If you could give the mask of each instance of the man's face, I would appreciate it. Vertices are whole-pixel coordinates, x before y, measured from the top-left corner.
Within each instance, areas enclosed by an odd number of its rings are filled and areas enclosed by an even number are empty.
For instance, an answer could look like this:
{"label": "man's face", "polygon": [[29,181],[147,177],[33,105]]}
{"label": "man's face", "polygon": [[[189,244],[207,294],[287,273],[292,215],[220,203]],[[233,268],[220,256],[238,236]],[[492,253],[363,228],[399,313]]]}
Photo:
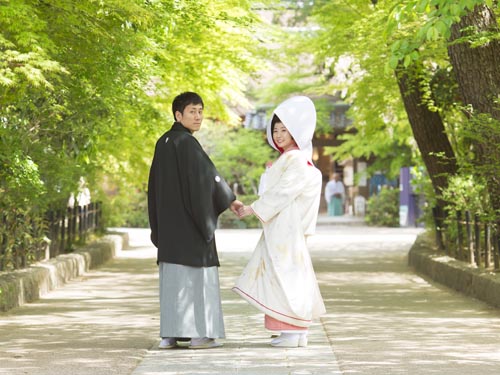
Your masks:
{"label": "man's face", "polygon": [[182,113],[178,111],[176,113],[176,120],[179,122],[192,133],[200,129],[203,118],[203,106],[200,104],[188,104]]}

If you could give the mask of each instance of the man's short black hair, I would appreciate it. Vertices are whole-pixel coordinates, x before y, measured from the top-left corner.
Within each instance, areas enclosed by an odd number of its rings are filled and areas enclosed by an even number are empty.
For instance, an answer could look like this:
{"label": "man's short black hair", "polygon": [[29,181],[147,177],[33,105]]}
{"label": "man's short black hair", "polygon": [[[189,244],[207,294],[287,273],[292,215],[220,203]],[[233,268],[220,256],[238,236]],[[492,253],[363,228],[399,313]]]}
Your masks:
{"label": "man's short black hair", "polygon": [[175,114],[178,110],[181,114],[187,106],[191,104],[195,105],[200,104],[204,107],[203,101],[200,95],[196,93],[192,92],[184,92],[175,97],[172,103],[172,111],[175,121],[176,119]]}

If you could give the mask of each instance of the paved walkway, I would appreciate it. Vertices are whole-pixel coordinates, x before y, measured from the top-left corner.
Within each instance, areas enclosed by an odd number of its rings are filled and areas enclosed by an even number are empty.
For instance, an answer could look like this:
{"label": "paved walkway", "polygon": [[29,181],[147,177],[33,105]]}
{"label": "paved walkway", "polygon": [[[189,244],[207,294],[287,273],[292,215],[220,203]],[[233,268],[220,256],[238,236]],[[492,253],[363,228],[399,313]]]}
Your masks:
{"label": "paved walkway", "polygon": [[394,229],[331,225],[319,225],[317,235],[310,239],[309,245],[328,313],[311,328],[310,344],[307,348],[285,349],[268,347],[269,332],[263,329],[263,316],[230,290],[235,278],[243,268],[260,235],[260,230],[220,230],[217,234],[222,266],[220,272],[227,338],[222,348],[195,351],[186,349],[158,350],[158,328],[157,273],[154,248],[150,247],[147,230],[131,230],[131,249],[123,251],[116,259],[57,290],[48,294],[38,302],[14,309],[7,314],[0,314],[0,374],[56,375],[125,374],[129,375],[190,374],[296,374],[385,374],[498,374],[500,370],[500,311],[417,277],[407,266],[406,255],[419,229]]}

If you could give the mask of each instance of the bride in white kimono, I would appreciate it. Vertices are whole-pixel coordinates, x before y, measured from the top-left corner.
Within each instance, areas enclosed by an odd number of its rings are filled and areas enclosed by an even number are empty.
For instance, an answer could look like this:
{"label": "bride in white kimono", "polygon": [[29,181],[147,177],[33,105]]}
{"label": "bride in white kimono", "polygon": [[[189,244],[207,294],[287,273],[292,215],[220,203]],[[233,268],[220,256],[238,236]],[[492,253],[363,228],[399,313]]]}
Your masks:
{"label": "bride in white kimono", "polygon": [[322,173],[312,164],[312,139],[316,123],[316,112],[313,102],[305,96],[297,96],[289,99],[279,105],[275,110],[267,130],[268,143],[282,154],[266,172],[265,190],[261,194],[260,198],[249,206],[243,206],[239,211],[239,216],[243,217],[254,214],[262,221],[263,233],[248,264],[234,286],[233,290],[255,307],[265,313],[265,327],[270,330],[280,331],[281,335],[271,341],[271,346],[290,347],[307,346],[307,332],[312,321],[326,312],[307,247],[306,238],[315,232],[321,193]]}

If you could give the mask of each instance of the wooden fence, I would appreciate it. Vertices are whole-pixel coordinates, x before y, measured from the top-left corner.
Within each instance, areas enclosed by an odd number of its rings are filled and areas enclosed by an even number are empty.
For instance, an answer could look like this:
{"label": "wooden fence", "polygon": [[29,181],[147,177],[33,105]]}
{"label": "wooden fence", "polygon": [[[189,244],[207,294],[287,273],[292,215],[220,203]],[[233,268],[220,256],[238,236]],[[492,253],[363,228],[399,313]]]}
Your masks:
{"label": "wooden fence", "polygon": [[[64,209],[48,212],[46,218],[43,228],[41,228],[35,224],[26,226],[32,228],[32,233],[17,233],[13,228],[13,232],[6,231],[6,234],[0,239],[0,271],[24,268],[28,266],[30,263],[55,257],[58,255],[70,252],[74,250],[76,244],[81,244],[85,242],[90,234],[100,227],[101,219],[101,202],[93,202],[88,205],[71,207]],[[33,238],[38,238],[45,233],[46,239],[37,242],[25,241],[14,237],[23,236],[33,236]],[[4,226],[8,225],[5,218],[0,218]],[[18,220],[24,220],[24,218],[18,218]]]}
{"label": "wooden fence", "polygon": [[478,215],[473,215],[470,211],[458,212],[452,217],[435,207],[433,211],[436,233],[436,240],[438,247],[449,255],[459,260],[465,261],[476,266],[500,271],[500,233],[498,224],[494,222],[485,220]]}
{"label": "wooden fence", "polygon": [[99,227],[101,218],[101,206],[100,202],[93,202],[85,206],[76,206],[73,208],[68,207],[66,210],[50,211],[47,216],[48,228],[48,236],[51,241],[49,247],[49,258],[74,250],[74,245],[78,243],[84,243],[90,233],[95,231]]}

